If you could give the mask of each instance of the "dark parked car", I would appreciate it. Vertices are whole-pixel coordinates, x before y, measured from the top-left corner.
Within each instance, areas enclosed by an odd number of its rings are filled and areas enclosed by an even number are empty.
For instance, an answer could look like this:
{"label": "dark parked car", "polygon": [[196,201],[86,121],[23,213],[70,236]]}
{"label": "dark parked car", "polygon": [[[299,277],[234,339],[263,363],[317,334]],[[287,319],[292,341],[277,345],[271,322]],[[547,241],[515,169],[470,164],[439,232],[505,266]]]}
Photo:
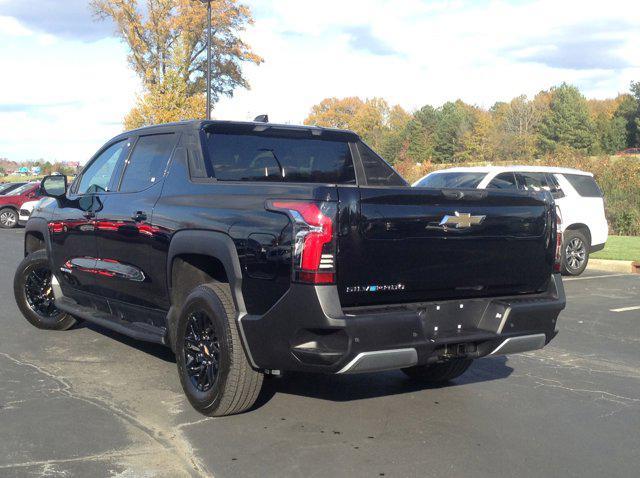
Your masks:
{"label": "dark parked car", "polygon": [[210,416],[245,412],[257,401],[264,374],[298,371],[338,374],[401,369],[411,378],[441,383],[461,375],[477,357],[540,349],[556,335],[556,319],[566,303],[559,271],[559,236],[553,199],[547,191],[413,189],[353,132],[309,127],[280,126],[266,123],[190,122],[158,126],[125,133],[105,144],[68,189],[64,176],[45,177],[41,189],[52,198],[37,205],[26,226],[24,258],[15,274],[14,290],[18,305],[27,320],[39,328],[65,330],[83,318],[135,338],[169,345],[176,353],[179,375],[186,395],[197,410]]}
{"label": "dark parked car", "polygon": [[0,195],[0,228],[14,228],[18,225],[19,217],[19,211],[23,203],[40,198],[40,183],[33,182],[24,184],[3,195]]}

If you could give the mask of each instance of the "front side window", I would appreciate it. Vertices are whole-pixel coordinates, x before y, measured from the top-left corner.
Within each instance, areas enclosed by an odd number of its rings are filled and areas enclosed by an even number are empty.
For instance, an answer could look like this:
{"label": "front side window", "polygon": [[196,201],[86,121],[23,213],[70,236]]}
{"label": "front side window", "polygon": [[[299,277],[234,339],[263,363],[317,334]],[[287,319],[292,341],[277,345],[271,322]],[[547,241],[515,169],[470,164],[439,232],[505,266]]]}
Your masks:
{"label": "front side window", "polygon": [[549,187],[547,183],[546,177],[544,173],[531,173],[525,172],[518,174],[519,185],[521,189],[528,191],[533,191],[537,192],[542,191],[549,191]]}
{"label": "front side window", "polygon": [[162,177],[175,145],[176,137],[172,132],[168,134],[161,134],[141,136],[136,143],[133,151],[127,163],[123,178],[120,187],[120,192],[135,192],[144,190],[158,182]]}
{"label": "front side window", "polygon": [[109,185],[115,169],[123,153],[127,147],[127,140],[123,140],[110,146],[99,155],[83,172],[79,185],[75,192],[79,194],[91,193],[108,191]]}
{"label": "front side window", "polygon": [[207,132],[207,147],[215,178],[220,181],[251,181],[355,184],[355,174],[348,142],[328,140],[279,136],[275,135],[214,133]]}
{"label": "front side window", "polygon": [[490,182],[487,186],[488,189],[517,189],[518,187],[516,179],[515,174],[511,172],[506,172],[496,175]]}
{"label": "front side window", "polygon": [[418,185],[420,187],[424,187],[438,189],[476,189],[487,173],[459,172],[452,172],[450,173],[434,173],[423,179]]}

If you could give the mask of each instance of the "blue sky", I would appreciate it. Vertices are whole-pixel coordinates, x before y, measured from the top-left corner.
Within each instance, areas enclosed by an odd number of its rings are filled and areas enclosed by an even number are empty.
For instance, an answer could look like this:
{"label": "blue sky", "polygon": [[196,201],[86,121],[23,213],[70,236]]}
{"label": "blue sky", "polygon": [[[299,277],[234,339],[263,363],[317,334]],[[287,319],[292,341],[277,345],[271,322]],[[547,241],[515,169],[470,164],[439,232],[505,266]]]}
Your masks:
{"label": "blue sky", "polygon": [[[605,98],[627,90],[631,80],[640,80],[640,9],[635,1],[509,0],[326,0],[319,2],[295,0],[248,0],[257,21],[243,36],[265,60],[265,64],[244,69],[252,87],[218,103],[214,115],[222,119],[248,119],[265,112],[276,122],[302,122],[312,105],[329,96],[381,96],[410,110],[458,98],[485,107],[521,94],[534,95],[537,91],[565,81],[578,85],[589,97]],[[133,106],[140,83],[127,67],[125,47],[112,35],[114,25],[93,21],[85,0],[0,0],[0,156],[16,160],[36,159],[85,161],[102,143],[122,130],[122,117]]]}

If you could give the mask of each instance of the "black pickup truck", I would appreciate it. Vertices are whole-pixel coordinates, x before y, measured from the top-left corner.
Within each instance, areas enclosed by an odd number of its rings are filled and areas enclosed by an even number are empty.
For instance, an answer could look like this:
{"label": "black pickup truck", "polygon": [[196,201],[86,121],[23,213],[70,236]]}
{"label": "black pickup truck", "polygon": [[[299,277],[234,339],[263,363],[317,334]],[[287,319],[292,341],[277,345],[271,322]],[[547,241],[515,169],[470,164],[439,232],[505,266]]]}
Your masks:
{"label": "black pickup truck", "polygon": [[120,134],[100,149],[69,187],[64,176],[49,176],[42,181],[43,200],[34,211],[25,229],[24,259],[16,271],[14,286],[17,303],[27,320],[39,328],[65,330],[83,319],[141,340],[166,344],[174,350],[183,388],[194,408],[207,415],[226,415],[248,410],[258,397],[264,375],[292,371],[344,374],[400,369],[413,379],[442,383],[463,374],[474,358],[540,349],[556,335],[556,319],[566,304],[560,275],[556,209],[550,194],[492,190],[447,190],[412,188],[355,134],[349,131],[248,122],[197,121],[156,126]]}

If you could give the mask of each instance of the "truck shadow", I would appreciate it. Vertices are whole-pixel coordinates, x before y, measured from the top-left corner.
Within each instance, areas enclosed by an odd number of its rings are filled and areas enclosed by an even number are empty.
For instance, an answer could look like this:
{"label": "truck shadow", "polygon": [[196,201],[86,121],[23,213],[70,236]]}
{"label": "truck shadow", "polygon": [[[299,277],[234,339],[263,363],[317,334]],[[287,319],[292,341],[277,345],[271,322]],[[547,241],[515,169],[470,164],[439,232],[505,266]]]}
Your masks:
{"label": "truck shadow", "polygon": [[[486,382],[507,378],[513,371],[506,356],[498,356],[476,360],[466,373],[453,381],[437,385],[423,383],[409,379],[400,371],[395,371],[347,375],[332,375],[290,372],[284,373],[282,377],[267,377],[257,402],[252,409],[257,410],[270,401],[276,394],[286,394],[339,402],[353,401],[409,393],[418,391]],[[75,329],[87,328],[169,363],[175,363],[175,357],[170,348],[162,345],[138,341],[95,324],[84,322]]]}
{"label": "truck shadow", "polygon": [[352,401],[414,392],[423,390],[457,386],[498,380],[506,378],[514,371],[509,365],[507,357],[502,356],[481,359],[476,361],[466,373],[453,381],[437,385],[423,383],[409,379],[400,371],[347,375],[331,375],[300,373],[286,373],[282,378],[272,378],[265,381],[261,395],[254,409],[258,408],[267,403],[274,395],[282,393],[338,402]]}
{"label": "truck shadow", "polygon": [[166,362],[175,363],[175,357],[172,351],[169,347],[159,344],[146,342],[131,338],[118,332],[108,329],[99,325],[84,321],[77,325],[74,329],[79,329],[86,328],[100,334],[110,338],[128,346],[146,353]]}

